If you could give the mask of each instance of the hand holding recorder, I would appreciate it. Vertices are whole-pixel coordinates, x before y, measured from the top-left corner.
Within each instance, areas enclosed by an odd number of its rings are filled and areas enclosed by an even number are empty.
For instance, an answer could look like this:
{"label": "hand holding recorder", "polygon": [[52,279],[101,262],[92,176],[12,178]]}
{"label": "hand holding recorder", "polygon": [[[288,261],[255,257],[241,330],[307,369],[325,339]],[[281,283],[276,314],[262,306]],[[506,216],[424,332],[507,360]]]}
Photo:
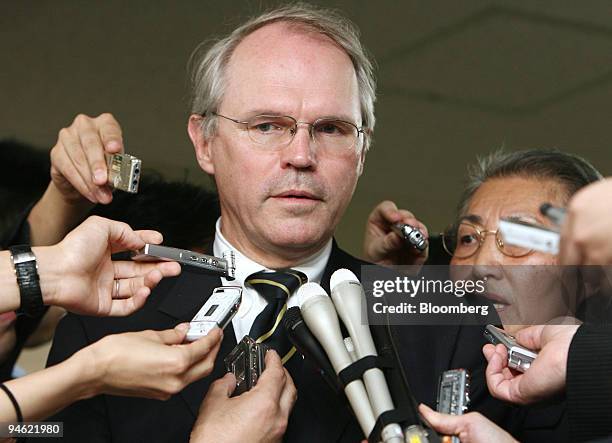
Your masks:
{"label": "hand holding recorder", "polygon": [[112,200],[111,189],[107,186],[108,170],[105,154],[114,154],[123,152],[123,143],[121,127],[111,114],[105,113],[95,117],[91,117],[81,114],[75,117],[71,125],[59,131],[57,143],[51,150],[51,173],[52,183],[59,191],[64,199],[69,202],[81,201],[86,199],[93,203],[109,204]]}
{"label": "hand holding recorder", "polygon": [[538,353],[528,369],[523,373],[515,372],[508,367],[508,352],[503,344],[494,345],[488,344],[483,347],[483,352],[488,362],[486,373],[487,383],[489,390],[493,396],[501,400],[519,404],[528,404],[542,400],[560,393],[565,389],[567,358],[570,344],[579,325],[537,325],[520,330],[516,335],[516,339],[519,344]]}
{"label": "hand holding recorder", "polygon": [[568,205],[564,222],[561,229],[560,263],[567,265],[612,265],[612,177],[589,185],[579,191],[573,196]]}
{"label": "hand holding recorder", "polygon": [[451,436],[458,436],[462,443],[487,443],[491,442],[502,443],[516,443],[516,441],[511,435],[481,414],[477,412],[471,412],[464,415],[454,415],[444,414],[434,411],[422,403],[419,407],[419,411],[433,428],[439,433]]}
{"label": "hand holding recorder", "polygon": [[[428,254],[426,244],[428,233],[426,226],[422,223],[409,211],[397,208],[396,204],[390,201],[383,201],[374,208],[368,217],[364,237],[363,255],[366,260],[383,265],[421,265],[426,261]],[[418,242],[426,247],[422,249],[407,244],[407,240],[393,227],[398,224],[407,225],[415,230],[414,234],[421,235],[426,243]]]}
{"label": "hand holding recorder", "polygon": [[227,443],[239,442],[268,443],[280,442],[287,426],[289,415],[297,398],[297,391],[289,374],[283,367],[279,357],[275,351],[267,351],[265,358],[265,368],[255,387],[237,397],[231,397],[237,384],[233,374],[229,373],[212,384],[202,404],[190,438],[190,443],[206,443],[210,442]]}
{"label": "hand holding recorder", "polygon": [[[180,274],[180,265],[170,262],[158,263],[139,263],[128,261],[111,261],[111,254],[123,250],[133,250],[144,246],[145,242],[159,243],[163,240],[161,234],[155,231],[133,231],[127,224],[98,217],[90,217],[70,233],[58,245],[32,249],[37,259],[44,304],[59,306],[76,313],[98,316],[122,316],[131,314],[143,305],[151,291],[163,277],[174,276]],[[20,305],[17,287],[14,294],[13,305],[5,310],[17,309]]]}
{"label": "hand holding recorder", "polygon": [[107,156],[124,152],[121,127],[111,114],[106,113],[93,118],[82,114],[78,115],[69,126],[59,130],[57,142],[50,152],[51,168],[51,181],[43,196],[32,209],[28,217],[31,233],[31,244],[35,246],[56,244],[73,228],[81,222],[94,204],[109,204],[113,198],[111,188],[108,183],[111,176],[107,161]]}

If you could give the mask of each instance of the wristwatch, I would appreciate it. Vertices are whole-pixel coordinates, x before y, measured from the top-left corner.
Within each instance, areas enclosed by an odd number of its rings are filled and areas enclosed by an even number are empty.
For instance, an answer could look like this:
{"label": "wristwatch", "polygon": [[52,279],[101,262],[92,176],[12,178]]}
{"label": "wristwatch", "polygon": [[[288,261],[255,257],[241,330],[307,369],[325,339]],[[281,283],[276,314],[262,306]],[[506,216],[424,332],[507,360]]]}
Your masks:
{"label": "wristwatch", "polygon": [[13,265],[19,287],[21,303],[20,307],[17,311],[18,314],[24,314],[30,317],[36,317],[44,312],[44,307],[37,268],[36,258],[29,245],[18,245],[9,247],[11,255],[10,259]]}

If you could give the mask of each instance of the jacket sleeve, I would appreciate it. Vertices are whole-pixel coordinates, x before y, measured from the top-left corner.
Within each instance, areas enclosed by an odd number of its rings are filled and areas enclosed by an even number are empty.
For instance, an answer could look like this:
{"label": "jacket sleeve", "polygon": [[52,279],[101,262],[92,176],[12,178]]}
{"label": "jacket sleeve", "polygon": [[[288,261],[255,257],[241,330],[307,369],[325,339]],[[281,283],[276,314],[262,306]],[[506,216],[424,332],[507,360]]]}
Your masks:
{"label": "jacket sleeve", "polygon": [[[63,436],[62,441],[78,443],[85,442],[93,443],[110,442],[112,438],[108,421],[105,396],[98,396],[92,398],[76,402],[48,419],[48,421],[63,422]],[[52,366],[67,359],[76,352],[91,343],[86,333],[82,318],[72,314],[67,314],[58,325],[48,359],[47,366]],[[43,439],[37,438],[33,443],[39,443]],[[49,442],[56,443],[57,439],[53,438]]]}
{"label": "jacket sleeve", "polygon": [[591,325],[585,324],[578,329],[570,345],[567,366],[567,390],[568,411],[572,441],[583,441],[612,435],[612,325]]}

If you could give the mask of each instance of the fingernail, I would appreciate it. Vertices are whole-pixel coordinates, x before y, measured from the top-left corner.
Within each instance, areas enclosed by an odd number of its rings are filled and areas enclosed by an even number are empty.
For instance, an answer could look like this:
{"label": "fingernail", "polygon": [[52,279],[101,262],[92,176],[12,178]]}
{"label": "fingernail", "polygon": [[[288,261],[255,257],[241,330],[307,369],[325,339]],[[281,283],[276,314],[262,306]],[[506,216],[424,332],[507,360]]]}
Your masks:
{"label": "fingernail", "polygon": [[96,169],[94,172],[94,181],[101,183],[106,181],[106,171],[105,171],[102,169]]}
{"label": "fingernail", "polygon": [[121,146],[119,142],[115,140],[112,140],[107,143],[107,149],[111,150],[115,150],[120,149]]}
{"label": "fingernail", "polygon": [[179,331],[187,331],[189,328],[189,324],[187,323],[182,323],[178,325],[174,328],[177,329]]}

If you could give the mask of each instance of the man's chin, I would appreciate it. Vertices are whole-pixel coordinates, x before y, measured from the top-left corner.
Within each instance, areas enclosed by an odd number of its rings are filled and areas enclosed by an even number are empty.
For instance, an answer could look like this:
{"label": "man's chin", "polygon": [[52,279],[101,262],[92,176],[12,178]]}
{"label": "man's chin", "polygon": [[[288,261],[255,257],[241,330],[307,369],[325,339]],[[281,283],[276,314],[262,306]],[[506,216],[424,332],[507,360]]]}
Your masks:
{"label": "man's chin", "polygon": [[296,250],[310,250],[316,247],[325,244],[331,237],[332,233],[320,225],[308,223],[293,222],[295,223],[279,223],[275,228],[268,231],[268,237],[270,242],[280,248],[288,248]]}

